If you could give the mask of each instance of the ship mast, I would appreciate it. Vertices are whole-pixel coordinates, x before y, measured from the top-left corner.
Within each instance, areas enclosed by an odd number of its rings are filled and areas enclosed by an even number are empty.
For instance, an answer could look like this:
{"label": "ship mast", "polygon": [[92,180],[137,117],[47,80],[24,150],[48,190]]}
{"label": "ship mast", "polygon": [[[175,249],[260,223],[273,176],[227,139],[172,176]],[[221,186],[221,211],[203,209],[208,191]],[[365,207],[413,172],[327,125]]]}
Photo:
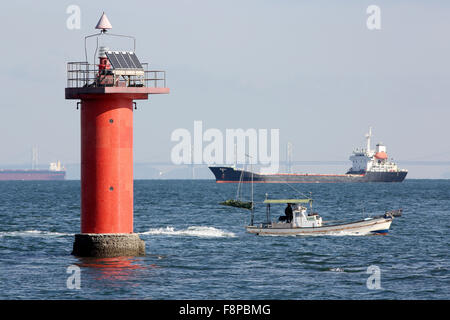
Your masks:
{"label": "ship mast", "polygon": [[370,147],[371,141],[372,131],[372,127],[369,127],[369,131],[366,135],[367,142],[366,153],[370,155],[371,151]]}

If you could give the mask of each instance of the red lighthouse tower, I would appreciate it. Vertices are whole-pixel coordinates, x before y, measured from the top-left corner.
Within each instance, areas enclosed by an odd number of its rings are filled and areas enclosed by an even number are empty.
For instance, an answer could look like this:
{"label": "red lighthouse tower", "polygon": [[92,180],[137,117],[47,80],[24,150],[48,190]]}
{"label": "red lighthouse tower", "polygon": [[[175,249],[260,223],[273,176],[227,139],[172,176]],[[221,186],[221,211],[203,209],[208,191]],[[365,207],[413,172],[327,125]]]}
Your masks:
{"label": "red lighthouse tower", "polygon": [[[96,27],[100,33],[85,37],[86,62],[69,62],[67,71],[68,77],[65,92],[66,99],[77,99],[81,110],[81,233],[76,235],[72,254],[79,256],[108,256],[141,255],[145,254],[145,244],[133,230],[133,110],[134,100],[147,100],[149,94],[166,94],[170,91],[165,85],[165,71],[147,71],[148,64],[141,63],[135,54],[135,38],[128,36],[110,34],[106,31],[112,27],[104,13]],[[99,41],[106,35],[130,38],[134,43],[133,51],[115,51],[99,45]],[[91,37],[97,37],[97,44],[93,65],[88,62],[86,40]]]}

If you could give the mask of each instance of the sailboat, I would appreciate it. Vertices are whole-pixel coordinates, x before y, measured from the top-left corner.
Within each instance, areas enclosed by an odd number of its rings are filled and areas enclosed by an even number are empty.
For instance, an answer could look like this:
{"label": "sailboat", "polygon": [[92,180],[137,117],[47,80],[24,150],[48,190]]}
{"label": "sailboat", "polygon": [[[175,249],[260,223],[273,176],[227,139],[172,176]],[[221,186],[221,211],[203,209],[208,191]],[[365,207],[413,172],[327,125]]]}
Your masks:
{"label": "sailboat", "polygon": [[[284,199],[269,199],[267,193],[263,204],[266,204],[266,221],[255,225],[254,218],[253,184],[252,180],[251,197],[251,201],[244,201],[239,199],[240,181],[236,199],[230,199],[220,204],[245,209],[251,211],[250,224],[245,228],[248,233],[259,235],[301,236],[322,235],[355,235],[378,234],[387,234],[395,216],[401,216],[402,210],[387,211],[383,215],[371,217],[351,222],[325,222],[320,215],[312,210],[313,201],[312,197],[306,198]],[[280,216],[277,221],[271,219],[271,205],[286,205],[290,207],[289,216]]]}
{"label": "sailboat", "polygon": [[[254,195],[253,188],[253,173],[251,175],[251,201],[243,201],[241,196],[240,198],[240,193],[243,179],[243,175],[241,174],[240,180],[238,186],[236,197],[236,199],[231,199],[224,201],[219,204],[233,207],[250,210],[251,214],[251,220],[250,224],[253,224],[254,214],[254,204],[253,193]],[[246,155],[247,158],[250,155]],[[251,172],[253,172],[254,171],[252,169]]]}

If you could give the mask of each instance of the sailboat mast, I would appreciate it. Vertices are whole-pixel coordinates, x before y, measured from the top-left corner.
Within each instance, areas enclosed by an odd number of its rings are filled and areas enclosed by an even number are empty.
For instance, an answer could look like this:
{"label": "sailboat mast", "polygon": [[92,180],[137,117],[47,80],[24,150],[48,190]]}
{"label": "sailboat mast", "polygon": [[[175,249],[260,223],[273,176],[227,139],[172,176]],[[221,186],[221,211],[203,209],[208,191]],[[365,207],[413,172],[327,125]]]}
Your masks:
{"label": "sailboat mast", "polygon": [[251,218],[250,225],[253,226],[254,214],[254,207],[253,190],[253,171],[252,162],[251,165]]}
{"label": "sailboat mast", "polygon": [[253,170],[251,165],[251,200],[253,205],[253,192],[254,194],[253,189]]}
{"label": "sailboat mast", "polygon": [[[268,225],[270,222],[270,203],[267,203],[266,208],[266,221]],[[265,196],[265,200],[268,200],[268,193],[266,193]]]}

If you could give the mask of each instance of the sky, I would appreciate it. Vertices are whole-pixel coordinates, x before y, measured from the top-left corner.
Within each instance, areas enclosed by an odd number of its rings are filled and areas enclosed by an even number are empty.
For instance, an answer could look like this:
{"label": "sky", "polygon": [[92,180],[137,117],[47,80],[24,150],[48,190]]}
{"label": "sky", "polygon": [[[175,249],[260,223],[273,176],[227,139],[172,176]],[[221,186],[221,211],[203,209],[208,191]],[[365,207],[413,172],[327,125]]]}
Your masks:
{"label": "sky", "polygon": [[[202,121],[204,129],[280,129],[280,156],[284,156],[287,142],[293,143],[293,159],[299,161],[346,161],[355,147],[364,147],[364,136],[370,125],[373,129],[373,142],[384,142],[390,156],[401,161],[450,161],[449,105],[450,91],[450,43],[448,35],[450,28],[450,3],[446,1],[362,1],[289,1],[129,1],[9,1],[2,4],[0,23],[2,38],[0,85],[1,90],[0,117],[0,166],[31,163],[31,146],[38,145],[41,166],[59,159],[65,164],[77,164],[80,160],[80,114],[75,101],[64,99],[67,61],[84,61],[84,36],[97,32],[94,28],[102,12],[106,13],[113,27],[111,32],[136,36],[137,40],[136,52],[141,61],[150,62],[150,69],[166,70],[170,95],[152,95],[148,101],[138,101],[138,109],[134,114],[134,155],[136,163],[157,162],[170,162],[171,149],[176,145],[170,139],[173,130],[184,128],[193,131],[194,121]],[[419,166],[410,171],[409,177],[443,177],[450,172],[447,166],[431,169]],[[366,24],[369,15],[366,11],[371,4],[380,7],[381,30],[369,30]],[[80,29],[67,28],[67,9],[71,4],[80,7]],[[133,49],[130,44],[119,42],[109,44],[110,48]]]}

